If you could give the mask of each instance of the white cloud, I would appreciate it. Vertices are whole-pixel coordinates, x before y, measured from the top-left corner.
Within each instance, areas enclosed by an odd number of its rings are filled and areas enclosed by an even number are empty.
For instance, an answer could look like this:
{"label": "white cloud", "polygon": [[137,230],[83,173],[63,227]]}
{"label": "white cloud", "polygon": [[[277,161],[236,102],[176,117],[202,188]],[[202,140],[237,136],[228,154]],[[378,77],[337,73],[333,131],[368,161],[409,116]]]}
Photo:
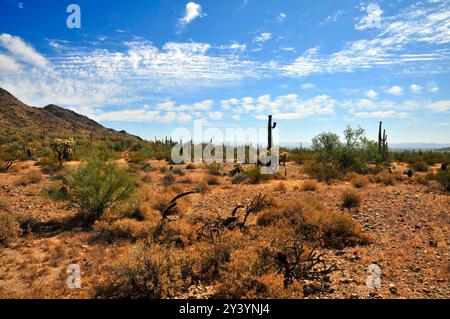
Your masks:
{"label": "white cloud", "polygon": [[371,89],[369,90],[365,93],[367,97],[371,98],[372,99],[376,98],[378,96],[378,92],[374,91],[376,90]]}
{"label": "white cloud", "polygon": [[416,84],[412,84],[410,87],[411,92],[416,93],[420,93],[422,90],[422,86]]}
{"label": "white cloud", "polygon": [[223,112],[219,111],[214,111],[216,112],[210,112],[209,114],[209,118],[213,120],[217,120],[222,119],[224,115]]}
{"label": "white cloud", "polygon": [[277,119],[294,120],[316,115],[326,115],[333,114],[336,101],[328,96],[324,95],[320,95],[310,99],[304,100],[300,98],[297,94],[288,94],[273,98],[269,95],[263,95],[256,98],[251,97],[247,97],[240,99],[235,98],[222,101],[222,106],[228,111],[227,114],[237,115],[241,118],[244,114],[252,116],[258,119],[266,119],[268,111]]}
{"label": "white cloud", "polygon": [[45,57],[40,54],[34,50],[34,48],[25,43],[20,37],[14,36],[6,33],[0,34],[0,45],[6,49],[12,54],[15,59],[29,64],[35,66],[42,68],[47,68],[48,62]]}
{"label": "white cloud", "polygon": [[393,110],[389,110],[387,111],[377,111],[369,112],[365,111],[357,112],[352,112],[353,115],[357,117],[368,118],[392,118],[407,117],[409,113],[405,112],[397,112]]}
{"label": "white cloud", "polygon": [[450,110],[450,100],[439,100],[441,101],[432,102],[425,105],[425,108],[432,110],[434,112],[443,113],[441,112],[446,112]]}
{"label": "white cloud", "polygon": [[16,72],[20,70],[21,68],[21,66],[12,58],[6,55],[0,53],[0,71],[5,73]]}
{"label": "white cloud", "polygon": [[280,22],[282,22],[286,19],[287,15],[283,12],[282,12],[277,16],[277,20]]}
{"label": "white cloud", "polygon": [[430,82],[427,86],[429,91],[433,93],[437,93],[439,90],[439,89],[438,85],[433,82]]}
{"label": "white cloud", "polygon": [[302,84],[301,87],[302,89],[307,90],[311,89],[315,87],[315,85],[311,83],[304,83],[306,84]]}
{"label": "white cloud", "polygon": [[356,30],[362,30],[374,28],[380,28],[381,26],[381,16],[383,12],[377,3],[369,3],[366,8],[362,8],[363,10],[367,12],[367,16],[363,17],[355,27]]}
{"label": "white cloud", "polygon": [[389,87],[391,88],[386,89],[386,92],[392,95],[394,95],[399,96],[403,94],[403,88],[399,86],[393,85],[395,86]]}
{"label": "white cloud", "polygon": [[272,34],[268,32],[265,32],[261,33],[255,37],[254,37],[253,41],[259,43],[264,43],[272,38]]}
{"label": "white cloud", "polygon": [[190,2],[186,4],[186,6],[185,13],[183,17],[179,19],[179,24],[181,28],[183,28],[189,24],[197,18],[207,16],[205,15],[207,14],[203,13],[201,5],[198,4],[194,2]]}

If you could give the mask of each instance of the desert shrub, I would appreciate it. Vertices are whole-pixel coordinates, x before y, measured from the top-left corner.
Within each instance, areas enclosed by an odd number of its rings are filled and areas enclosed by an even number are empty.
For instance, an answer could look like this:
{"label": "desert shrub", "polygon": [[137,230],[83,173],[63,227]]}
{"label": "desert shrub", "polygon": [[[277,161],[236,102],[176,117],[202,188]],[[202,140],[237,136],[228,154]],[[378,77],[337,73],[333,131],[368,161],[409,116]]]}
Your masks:
{"label": "desert shrub", "polygon": [[210,185],[219,185],[220,183],[218,178],[214,177],[211,177],[207,178],[207,184]]}
{"label": "desert shrub", "polygon": [[261,172],[261,168],[256,166],[253,167],[244,171],[243,173],[247,181],[251,184],[257,184],[263,181],[266,181],[271,179],[275,176],[271,174],[262,174]]}
{"label": "desert shrub", "polygon": [[246,178],[244,174],[243,173],[239,173],[239,174],[234,175],[231,180],[232,184],[240,184],[245,181]]}
{"label": "desert shrub", "polygon": [[415,181],[419,184],[424,185],[428,185],[429,181],[427,177],[421,176],[419,176],[415,178]]}
{"label": "desert shrub", "polygon": [[341,172],[334,166],[333,165],[316,162],[315,161],[313,162],[308,162],[304,165],[303,169],[309,176],[318,180],[321,181],[329,182],[333,180],[338,179],[341,177]]}
{"label": "desert shrub", "polygon": [[194,187],[194,190],[198,193],[203,193],[201,194],[207,193],[210,189],[210,188],[207,182],[203,181],[199,181],[201,182],[196,183]]}
{"label": "desert shrub", "polygon": [[44,191],[45,194],[51,199],[57,201],[63,201],[68,200],[70,199],[69,194],[69,188],[65,185],[64,185],[60,182],[54,182],[49,185]]}
{"label": "desert shrub", "polygon": [[223,166],[219,163],[215,162],[207,165],[207,170],[210,175],[217,176],[221,176],[225,175],[225,173],[223,169]]}
{"label": "desert shrub", "polygon": [[118,219],[111,222],[103,221],[99,221],[94,224],[94,231],[98,232],[98,237],[108,242],[112,242],[115,240],[130,240],[134,241],[145,238],[149,235],[151,229],[149,223],[138,221],[136,219],[125,218],[121,219]]}
{"label": "desert shrub", "polygon": [[421,172],[427,172],[428,170],[428,165],[426,161],[422,160],[418,160],[414,162],[409,166],[413,169],[413,170]]}
{"label": "desert shrub", "polygon": [[19,186],[26,186],[31,184],[35,184],[40,182],[42,178],[41,174],[37,172],[33,171],[32,172],[26,173],[26,174],[19,177],[14,183],[14,185]]}
{"label": "desert shrub", "polygon": [[168,250],[157,245],[145,246],[141,244],[137,244],[131,248],[127,254],[112,265],[112,269],[110,277],[96,288],[96,297],[105,298],[119,298],[136,299],[134,298],[157,299],[175,297],[178,291],[182,290],[188,286],[189,281],[182,277],[182,256],[178,250]]}
{"label": "desert shrub", "polygon": [[359,206],[361,201],[360,195],[354,191],[350,190],[347,190],[343,192],[341,200],[341,206],[344,208],[349,208],[347,209],[355,208]]}
{"label": "desert shrub", "polygon": [[433,179],[435,179],[440,182],[443,187],[447,190],[450,191],[450,171],[449,169],[445,170],[441,170],[441,168],[437,173],[432,176]]}
{"label": "desert shrub", "polygon": [[190,163],[186,164],[186,169],[191,170],[193,170],[197,168],[197,166],[193,163]]}
{"label": "desert shrub", "polygon": [[369,181],[367,177],[363,176],[358,176],[351,180],[351,184],[356,188],[362,188],[366,186],[367,185]]}
{"label": "desert shrub", "polygon": [[343,247],[347,245],[364,244],[368,242],[368,238],[362,231],[360,224],[356,221],[352,219],[350,215],[344,213],[327,211],[320,203],[311,199],[297,200],[289,203],[283,202],[278,202],[275,207],[264,210],[257,218],[257,225],[263,227],[274,227],[282,229],[286,232],[290,229],[295,232],[314,242],[321,241],[325,247]]}
{"label": "desert shrub", "polygon": [[178,166],[174,166],[172,170],[172,173],[176,175],[183,176],[186,174],[184,170],[182,168]]}
{"label": "desert shrub", "polygon": [[173,171],[167,170],[164,175],[163,178],[163,184],[167,186],[167,185],[171,185],[174,181],[175,183],[176,178],[172,172]]}
{"label": "desert shrub", "polygon": [[184,177],[183,177],[177,180],[179,181],[176,182],[183,184],[191,184],[193,183],[193,179],[191,177],[187,176],[186,176]]}
{"label": "desert shrub", "polygon": [[57,160],[53,158],[45,157],[35,163],[35,165],[40,166],[43,173],[46,174],[53,174],[61,170],[62,168],[62,166],[60,166]]}
{"label": "desert shrub", "polygon": [[318,187],[317,183],[315,181],[309,180],[305,180],[302,185],[302,189],[305,191],[316,191]]}
{"label": "desert shrub", "polygon": [[4,212],[0,211],[0,245],[6,245],[12,241],[12,240],[21,235],[21,231],[20,224],[16,218],[10,213],[8,212]]}
{"label": "desert shrub", "polygon": [[280,182],[276,184],[274,188],[274,191],[283,192],[281,193],[286,193],[288,189],[287,188],[286,184],[284,182]]}
{"label": "desert shrub", "polygon": [[373,183],[381,183],[385,185],[386,186],[390,185],[394,185],[394,178],[393,174],[390,174],[386,172],[380,172],[382,173],[377,173],[379,174],[369,176],[369,180]]}
{"label": "desert shrub", "polygon": [[91,222],[100,218],[107,209],[113,208],[129,199],[135,190],[134,178],[125,171],[112,162],[105,162],[97,159],[93,159],[80,165],[76,171],[72,172],[69,183],[70,195],[70,199],[84,211],[87,215],[87,219]]}
{"label": "desert shrub", "polygon": [[345,246],[353,246],[357,244],[366,244],[370,242],[370,237],[362,232],[361,225],[354,220],[351,216],[346,213],[334,212],[327,215],[323,220],[321,224],[322,239],[323,239],[325,245],[329,247],[342,248]]}

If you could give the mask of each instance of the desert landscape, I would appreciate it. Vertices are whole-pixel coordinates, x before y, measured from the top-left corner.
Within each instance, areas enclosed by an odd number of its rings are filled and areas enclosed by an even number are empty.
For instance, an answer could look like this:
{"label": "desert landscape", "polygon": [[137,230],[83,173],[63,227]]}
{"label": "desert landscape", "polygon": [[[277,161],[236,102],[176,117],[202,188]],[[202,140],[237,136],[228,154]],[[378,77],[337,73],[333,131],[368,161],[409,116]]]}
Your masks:
{"label": "desert landscape", "polygon": [[[177,318],[274,317],[283,313],[304,316],[307,305],[317,317],[325,311],[361,316],[382,311],[380,305],[400,304],[412,312],[428,304],[427,316],[450,298],[450,0],[366,1],[238,0],[64,1],[0,0],[0,306],[5,314],[9,305],[12,313],[91,314],[86,305],[97,305],[114,313],[139,311],[150,317],[158,313]],[[362,312],[353,307],[362,303]]]}
{"label": "desert landscape", "polygon": [[[27,106],[5,90],[0,89],[0,275],[0,298],[276,298],[431,298],[448,299],[450,266],[449,257],[450,157],[449,150],[398,151],[388,150],[386,133],[382,134],[382,124],[375,122],[373,131],[380,134],[379,142],[367,140],[363,130],[347,128],[343,142],[326,133],[314,138],[311,148],[282,148],[278,173],[271,175],[261,174],[261,164],[201,162],[173,164],[169,153],[175,143],[170,140],[145,141],[135,136],[105,128],[92,120],[54,105],[40,109]],[[74,264],[80,272],[77,287],[70,287],[70,269]]]}

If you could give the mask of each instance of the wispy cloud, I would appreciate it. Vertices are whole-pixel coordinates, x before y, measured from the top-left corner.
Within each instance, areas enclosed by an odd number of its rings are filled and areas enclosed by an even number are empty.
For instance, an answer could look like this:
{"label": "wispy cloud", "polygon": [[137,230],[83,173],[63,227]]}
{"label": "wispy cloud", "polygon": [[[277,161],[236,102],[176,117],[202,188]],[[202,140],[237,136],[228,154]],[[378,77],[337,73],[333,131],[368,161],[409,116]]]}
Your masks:
{"label": "wispy cloud", "polygon": [[407,8],[396,16],[385,17],[381,23],[376,35],[370,39],[358,40],[346,43],[343,49],[334,53],[326,55],[321,55],[319,46],[307,50],[292,63],[287,65],[281,66],[281,70],[290,76],[301,77],[316,73],[355,72],[354,71],[374,68],[402,66],[407,65],[409,69],[419,72],[447,72],[450,59],[450,51],[443,44],[450,43],[450,14],[446,2],[437,1],[432,7],[421,2]]}
{"label": "wispy cloud", "polygon": [[374,28],[380,28],[381,26],[381,16],[383,12],[377,3],[370,3],[366,6],[368,7],[363,7],[362,10],[366,11],[367,15],[363,17],[355,27],[356,30],[362,30]]}
{"label": "wispy cloud", "polygon": [[15,36],[6,33],[0,34],[0,46],[7,50],[15,60],[19,60],[28,64],[42,68],[47,68],[48,62],[45,57],[40,54],[32,47],[28,45],[19,37]]}

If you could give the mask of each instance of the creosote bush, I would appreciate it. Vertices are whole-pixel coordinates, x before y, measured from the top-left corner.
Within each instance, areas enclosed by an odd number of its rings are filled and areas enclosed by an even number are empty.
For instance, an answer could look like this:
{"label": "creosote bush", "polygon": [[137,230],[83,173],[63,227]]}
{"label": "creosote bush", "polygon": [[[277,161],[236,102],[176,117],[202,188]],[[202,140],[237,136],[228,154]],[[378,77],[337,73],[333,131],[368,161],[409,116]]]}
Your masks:
{"label": "creosote bush", "polygon": [[107,162],[97,159],[93,159],[80,165],[76,171],[72,172],[69,182],[70,195],[70,199],[84,211],[88,222],[92,222],[101,218],[105,211],[113,208],[129,199],[135,190],[134,178],[124,170],[120,168],[113,162]]}
{"label": "creosote bush", "polygon": [[356,221],[352,219],[350,215],[340,212],[328,211],[319,203],[310,199],[305,199],[287,203],[283,202],[276,202],[275,207],[266,209],[260,213],[257,219],[257,225],[264,227],[274,227],[278,229],[284,229],[285,233],[291,230],[300,234],[313,242],[322,241],[325,247],[334,247],[341,248],[345,246],[350,246],[358,244],[365,244],[370,241],[369,237],[363,233],[360,224]]}

